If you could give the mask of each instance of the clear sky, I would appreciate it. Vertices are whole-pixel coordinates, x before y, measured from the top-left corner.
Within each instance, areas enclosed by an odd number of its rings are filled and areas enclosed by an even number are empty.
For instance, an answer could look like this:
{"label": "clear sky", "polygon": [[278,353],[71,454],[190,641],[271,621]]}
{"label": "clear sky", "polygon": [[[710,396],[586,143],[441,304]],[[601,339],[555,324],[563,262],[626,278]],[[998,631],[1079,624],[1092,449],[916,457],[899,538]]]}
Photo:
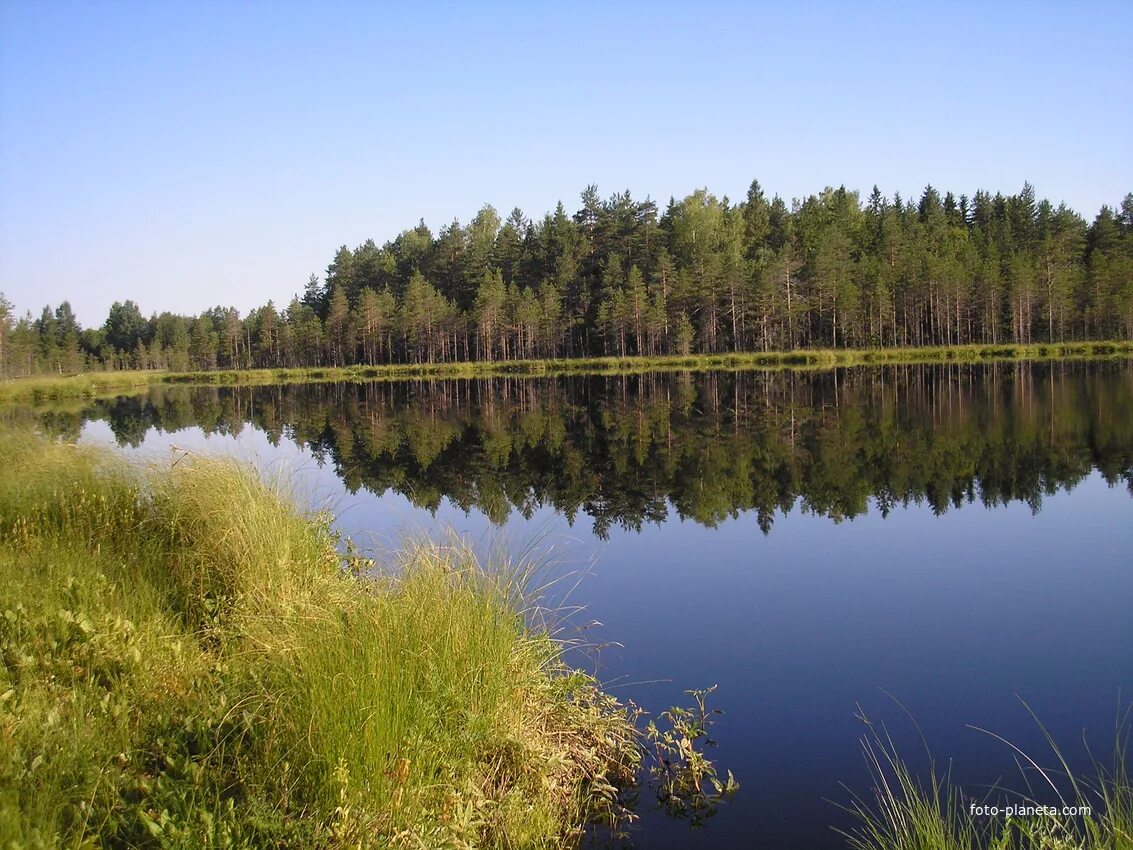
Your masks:
{"label": "clear sky", "polygon": [[573,212],[581,188],[595,182],[603,196],[623,189],[664,202],[701,186],[739,200],[753,178],[788,200],[835,185],[917,195],[927,183],[954,192],[1017,191],[1029,179],[1041,197],[1064,201],[1089,218],[1133,189],[1133,99],[1128,57],[1133,50],[1133,3],[865,3],[415,4],[53,2],[0,0],[0,288],[22,313],[69,298],[84,326],[101,324],[111,301],[133,298],[146,314],[167,309],[195,313],[220,303],[246,310],[268,300],[285,303],[313,272],[322,273],[339,245],[388,240],[423,217],[433,230],[490,202],[505,216],[515,205],[537,217],[561,200]]}

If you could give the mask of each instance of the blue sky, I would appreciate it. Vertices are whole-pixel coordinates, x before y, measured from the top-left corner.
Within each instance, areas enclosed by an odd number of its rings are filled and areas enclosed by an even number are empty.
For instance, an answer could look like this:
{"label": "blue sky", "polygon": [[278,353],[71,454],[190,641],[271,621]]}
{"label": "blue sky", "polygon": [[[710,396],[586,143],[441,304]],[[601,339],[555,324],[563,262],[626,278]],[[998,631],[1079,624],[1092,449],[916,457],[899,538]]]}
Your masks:
{"label": "blue sky", "polygon": [[422,218],[435,230],[455,217],[467,221],[483,203],[539,217],[561,199],[573,212],[580,189],[595,182],[603,195],[623,189],[664,202],[701,186],[738,200],[753,178],[789,200],[833,185],[917,195],[927,183],[957,192],[1016,191],[1029,179],[1040,196],[1067,202],[1089,218],[1133,189],[1133,96],[1127,79],[1133,31],[1133,3],[1055,3],[583,4],[366,4],[43,2],[0,2],[0,288],[21,312],[70,299],[84,325],[101,324],[111,301],[134,298],[145,311],[196,312],[220,303],[246,310],[271,298],[282,303],[327,265],[338,245],[387,240]]}

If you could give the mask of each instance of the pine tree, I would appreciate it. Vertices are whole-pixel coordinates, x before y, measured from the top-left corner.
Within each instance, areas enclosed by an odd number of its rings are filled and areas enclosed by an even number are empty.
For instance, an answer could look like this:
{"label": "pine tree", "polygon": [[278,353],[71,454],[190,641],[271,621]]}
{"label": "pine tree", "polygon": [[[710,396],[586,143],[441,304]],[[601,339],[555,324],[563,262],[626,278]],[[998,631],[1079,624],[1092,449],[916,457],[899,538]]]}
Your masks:
{"label": "pine tree", "polygon": [[9,352],[7,344],[11,334],[13,326],[14,305],[0,291],[0,379],[8,376],[10,372],[8,361]]}
{"label": "pine tree", "polygon": [[342,366],[353,360],[353,337],[350,319],[349,305],[344,284],[333,283],[325,323],[325,330],[330,357],[330,365],[335,366]]}
{"label": "pine tree", "polygon": [[477,331],[477,358],[491,361],[496,359],[497,350],[506,358],[506,348],[501,342],[504,325],[506,292],[501,272],[486,271],[483,275],[474,303],[474,321]]}

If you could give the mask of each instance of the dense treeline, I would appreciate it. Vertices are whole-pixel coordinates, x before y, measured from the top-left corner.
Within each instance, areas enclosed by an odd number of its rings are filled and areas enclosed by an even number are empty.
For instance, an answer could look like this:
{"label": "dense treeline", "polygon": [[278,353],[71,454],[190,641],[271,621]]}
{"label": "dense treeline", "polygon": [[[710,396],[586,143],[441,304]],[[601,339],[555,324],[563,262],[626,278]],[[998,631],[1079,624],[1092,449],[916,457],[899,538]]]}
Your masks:
{"label": "dense treeline", "polygon": [[349,490],[395,491],[432,511],[445,499],[502,523],[513,509],[528,514],[543,504],[570,516],[589,515],[599,536],[614,526],[632,528],[676,514],[710,526],[749,511],[764,531],[794,505],[837,520],[866,512],[925,500],[937,513],[973,500],[995,505],[1023,499],[1037,510],[1045,495],[1073,485],[1098,468],[1110,483],[1125,482],[1133,493],[1133,370],[1126,364],[1022,364],[902,366],[810,373],[682,373],[560,379],[443,380],[395,383],[293,385],[245,388],[151,387],[147,394],[95,402],[84,410],[26,412],[46,431],[76,436],[86,419],[105,419],[121,443],[137,446],[152,427],[170,432],[196,426],[208,433],[235,434],[251,422],[274,442],[291,438],[332,464]]}
{"label": "dense treeline", "polygon": [[586,355],[647,355],[783,350],[793,348],[923,346],[1133,337],[1133,193],[1116,210],[1104,206],[1091,224],[1068,207],[1038,200],[1029,184],[1012,197],[980,191],[970,198],[926,188],[918,201],[884,197],[876,187],[863,205],[856,192],[830,188],[789,206],[754,183],[738,205],[701,189],[665,208],[622,192],[603,201],[593,185],[581,193],[581,209],[569,216],[562,204],[536,222],[515,209],[504,221],[487,205],[465,227],[455,220],[435,234],[423,222],[380,247],[373,241],[339,249],[323,277],[316,276],[282,310],[272,301],[246,315],[220,306],[193,318],[166,313],[145,318],[133,300],[114,304],[102,328],[82,330],[68,303],[15,321],[12,305],[0,297],[0,367],[5,375],[76,371],[86,368],[157,368],[187,370],[572,357]]}

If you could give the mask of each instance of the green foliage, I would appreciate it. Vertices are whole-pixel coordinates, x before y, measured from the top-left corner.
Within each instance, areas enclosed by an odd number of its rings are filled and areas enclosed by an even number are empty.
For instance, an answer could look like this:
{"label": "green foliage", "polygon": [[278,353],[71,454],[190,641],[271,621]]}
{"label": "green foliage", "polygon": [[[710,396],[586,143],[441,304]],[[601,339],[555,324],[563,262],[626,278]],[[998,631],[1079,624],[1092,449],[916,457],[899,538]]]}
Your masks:
{"label": "green foliage", "polygon": [[715,763],[705,755],[705,749],[716,746],[709,733],[714,717],[722,713],[719,709],[707,709],[706,698],[718,688],[714,685],[709,688],[684,692],[694,701],[691,707],[674,706],[660,714],[660,725],[651,720],[645,730],[646,739],[652,748],[655,761],[652,767],[652,775],[659,801],[666,812],[673,816],[688,819],[693,826],[699,826],[740,788],[730,770],[724,779],[720,777]]}
{"label": "green foliage", "polygon": [[111,455],[4,431],[0,437],[0,578],[6,589],[0,624],[0,841],[4,846],[319,847],[563,847],[592,818],[620,824],[625,816],[614,791],[632,781],[640,758],[633,715],[561,661],[559,643],[526,623],[522,571],[482,567],[462,546],[415,545],[382,572],[330,534],[326,518],[301,517],[286,497],[234,464],[184,457],[162,468],[128,468]]}
{"label": "green foliage", "polygon": [[134,302],[114,303],[101,330],[81,330],[66,303],[34,320],[0,309],[0,374],[22,376],[99,369],[193,369],[300,368],[522,361],[537,357],[737,355],[803,349],[849,350],[1050,344],[1131,338],[1133,326],[1133,194],[1117,210],[1104,206],[1091,224],[1067,207],[1038,199],[1029,183],[1012,197],[978,191],[970,198],[926,187],[919,200],[888,199],[875,187],[866,204],[844,187],[830,187],[789,204],[777,196],[768,201],[756,180],[738,205],[701,188],[660,210],[621,191],[602,201],[594,185],[582,192],[580,211],[569,217],[562,204],[538,221],[515,209],[505,222],[487,205],[464,228],[455,220],[435,236],[423,222],[380,246],[373,240],[338,248],[322,280],[315,274],[282,314],[269,303],[243,317],[233,308],[215,307],[196,317],[158,316],[145,319]]}

